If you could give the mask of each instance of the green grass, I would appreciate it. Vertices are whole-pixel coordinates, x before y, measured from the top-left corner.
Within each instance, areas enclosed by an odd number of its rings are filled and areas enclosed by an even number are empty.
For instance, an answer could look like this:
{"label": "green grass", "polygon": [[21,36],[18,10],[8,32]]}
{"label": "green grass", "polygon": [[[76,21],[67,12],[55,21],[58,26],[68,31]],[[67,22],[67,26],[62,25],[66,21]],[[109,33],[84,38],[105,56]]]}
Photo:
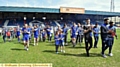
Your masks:
{"label": "green grass", "polygon": [[[0,41],[0,63],[52,63],[53,65],[53,67],[119,67],[120,65],[120,51],[119,47],[120,49],[120,44],[119,40],[120,36],[120,30],[117,30],[118,36],[118,40],[115,39],[115,41],[112,52],[114,55],[113,57],[109,57],[109,56],[106,58],[101,57],[101,53],[100,55],[101,49],[101,40],[99,40],[98,47],[97,49],[92,48],[90,51],[90,57],[86,57],[84,45],[84,42],[81,47],[79,44],[74,48],[72,48],[72,44],[71,46],[70,42],[68,46],[66,46],[66,53],[63,54],[63,53],[56,54],[55,51],[55,49],[54,42],[50,43],[46,41],[45,43],[40,41],[38,46],[34,46],[32,45],[33,43],[30,45],[29,51],[25,51],[23,45],[23,44],[18,43],[16,38],[15,40],[14,38],[14,41],[10,42],[3,43],[2,38],[1,36]],[[107,51],[104,53],[108,54],[108,48]],[[69,37],[69,39],[68,42],[70,39]]]}

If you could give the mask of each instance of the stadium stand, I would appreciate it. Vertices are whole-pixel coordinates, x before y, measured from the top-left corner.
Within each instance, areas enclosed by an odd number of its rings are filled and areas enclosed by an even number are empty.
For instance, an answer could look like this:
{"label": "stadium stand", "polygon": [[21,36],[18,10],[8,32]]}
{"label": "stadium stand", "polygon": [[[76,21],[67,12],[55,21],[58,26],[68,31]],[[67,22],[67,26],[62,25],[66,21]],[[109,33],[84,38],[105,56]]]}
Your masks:
{"label": "stadium stand", "polygon": [[[99,11],[85,10],[83,14],[71,13],[61,13],[60,9],[50,8],[40,8],[24,7],[16,7],[4,6],[0,6],[1,17],[0,20],[1,18],[0,23],[0,27],[5,26],[13,26],[20,25],[21,28],[24,24],[25,23],[29,24],[31,22],[34,20],[38,20],[36,21],[43,22],[39,24],[41,25],[42,24],[44,26],[48,25],[55,26],[59,26],[60,24],[61,28],[65,23],[69,26],[71,26],[73,22],[78,23],[85,24],[85,20],[86,18],[90,18],[91,19],[91,23],[94,24],[97,22],[97,23],[101,25],[103,23],[103,19],[109,17],[113,17],[118,16],[119,18],[120,14],[119,12],[113,12]],[[33,24],[32,22],[32,26],[34,24],[38,24],[35,22]],[[24,17],[26,17],[26,20],[24,20]],[[120,21],[117,21],[118,24]],[[33,18],[34,16],[34,19]]]}

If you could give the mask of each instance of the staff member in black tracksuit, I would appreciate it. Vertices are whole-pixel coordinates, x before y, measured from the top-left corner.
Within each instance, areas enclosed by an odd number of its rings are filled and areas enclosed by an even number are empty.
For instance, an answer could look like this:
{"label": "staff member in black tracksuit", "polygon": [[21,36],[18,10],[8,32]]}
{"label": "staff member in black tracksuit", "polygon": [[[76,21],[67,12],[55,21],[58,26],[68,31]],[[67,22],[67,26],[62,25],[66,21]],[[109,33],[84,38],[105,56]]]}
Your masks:
{"label": "staff member in black tracksuit", "polygon": [[[85,47],[88,58],[89,56],[89,51],[92,47],[92,27],[90,23],[90,19],[87,19],[86,21],[86,25],[83,27],[84,31],[84,35],[85,43]],[[87,45],[90,44],[90,46]]]}
{"label": "staff member in black tracksuit", "polygon": [[108,34],[112,32],[112,31],[108,29],[109,24],[108,26],[109,21],[108,20],[110,19],[104,19],[104,23],[105,24],[101,25],[100,31],[101,29],[101,33],[102,45],[102,55],[104,58],[108,57],[104,54],[105,50],[109,47],[109,45],[108,42],[109,44],[108,39]]}

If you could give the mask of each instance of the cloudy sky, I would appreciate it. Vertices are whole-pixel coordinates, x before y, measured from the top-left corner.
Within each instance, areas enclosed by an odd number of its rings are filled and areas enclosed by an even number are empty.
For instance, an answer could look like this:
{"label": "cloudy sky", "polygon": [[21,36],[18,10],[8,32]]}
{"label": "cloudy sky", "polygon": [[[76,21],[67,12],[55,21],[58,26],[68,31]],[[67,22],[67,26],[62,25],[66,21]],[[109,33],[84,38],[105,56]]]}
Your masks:
{"label": "cloudy sky", "polygon": [[[25,7],[40,7],[55,8],[60,8],[60,6],[67,7],[76,7],[85,8],[86,10],[90,10],[105,11],[110,11],[110,1],[112,0],[0,0],[0,6],[17,6],[22,7],[20,6]],[[120,0],[115,0],[114,4],[115,2],[115,12],[120,12]]]}

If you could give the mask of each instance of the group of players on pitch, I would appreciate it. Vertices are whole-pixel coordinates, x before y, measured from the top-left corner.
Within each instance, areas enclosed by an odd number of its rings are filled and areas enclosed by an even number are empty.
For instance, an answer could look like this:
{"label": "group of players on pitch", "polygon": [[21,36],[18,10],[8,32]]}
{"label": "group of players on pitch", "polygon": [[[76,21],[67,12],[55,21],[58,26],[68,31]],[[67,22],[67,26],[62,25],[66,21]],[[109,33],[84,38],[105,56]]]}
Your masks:
{"label": "group of players on pitch", "polygon": [[[85,44],[86,54],[89,58],[89,52],[92,47],[93,43],[93,39],[92,36],[94,36],[94,48],[97,48],[97,44],[99,40],[98,41],[99,37],[99,34],[101,34],[102,45],[102,49],[101,53],[104,58],[108,57],[104,54],[104,53],[107,48],[109,48],[109,52],[108,54],[109,56],[113,56],[112,51],[112,47],[114,43],[114,38],[115,36],[117,40],[116,29],[113,22],[111,21],[108,20],[110,19],[104,19],[104,23],[100,26],[99,27],[97,23],[96,22],[95,26],[91,25],[90,23],[90,19],[86,19],[86,23],[83,27],[79,22],[77,26],[76,23],[73,23],[73,25],[70,30],[71,37],[71,41],[73,45],[74,48],[79,40],[79,43],[83,42],[83,36],[84,38]],[[57,54],[58,52],[58,47],[60,46],[64,46],[64,45],[67,41],[66,42],[67,36],[67,29],[65,24],[64,27],[61,29],[58,28],[58,30],[55,35],[56,52]],[[62,48],[61,51],[63,51]],[[64,51],[65,53],[65,50]]]}
{"label": "group of players on pitch", "polygon": [[[99,37],[99,34],[101,34],[102,45],[102,49],[101,53],[104,58],[108,57],[104,54],[104,53],[107,48],[109,48],[109,54],[107,55],[112,56],[113,56],[112,52],[110,51],[112,51],[112,47],[114,42],[114,38],[116,35],[116,39],[117,38],[115,26],[114,26],[113,22],[109,21],[109,19],[104,19],[104,23],[100,26],[96,23],[95,26],[91,25],[90,23],[90,19],[86,19],[86,23],[85,25],[81,25],[79,22],[76,26],[76,23],[73,23],[73,26],[70,28],[69,29],[65,23],[62,29],[59,25],[54,32],[55,48],[57,55],[58,53],[58,49],[60,46],[60,51],[64,53],[65,53],[65,45],[69,45],[67,43],[68,30],[70,30],[71,41],[70,41],[73,45],[74,48],[79,40],[80,45],[83,41],[83,37],[85,42],[86,55],[89,57],[89,52],[92,47],[93,43],[93,39],[92,36],[94,36],[94,48],[97,48],[97,44],[99,40],[98,41]],[[52,32],[53,30],[48,24],[47,27],[42,29],[42,30],[36,25],[32,28],[30,27],[26,24],[25,23],[23,27],[21,30],[19,26],[17,26],[16,31],[16,35],[18,39],[18,42],[20,42],[20,36],[22,32],[23,37],[22,39],[24,44],[25,50],[27,50],[28,52],[29,45],[32,35],[34,36],[34,42],[33,46],[38,45],[38,40],[40,40],[40,39],[45,42],[45,41],[47,37],[49,42],[50,41],[52,40],[53,32]],[[3,39],[5,43],[5,38],[8,33],[9,29],[8,32],[4,27],[3,30]]]}

